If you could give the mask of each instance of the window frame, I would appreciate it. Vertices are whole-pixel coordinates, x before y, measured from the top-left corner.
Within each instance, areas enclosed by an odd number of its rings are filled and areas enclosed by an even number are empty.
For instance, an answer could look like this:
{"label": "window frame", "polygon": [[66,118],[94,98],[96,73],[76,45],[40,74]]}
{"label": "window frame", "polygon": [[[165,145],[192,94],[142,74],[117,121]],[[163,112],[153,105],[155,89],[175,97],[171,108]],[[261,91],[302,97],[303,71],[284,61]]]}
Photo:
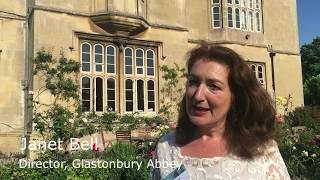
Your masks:
{"label": "window frame", "polygon": [[110,77],[106,77],[105,80],[106,81],[105,86],[106,89],[105,90],[106,93],[105,98],[106,107],[107,107],[106,111],[109,112],[109,108],[108,99],[109,95],[108,97],[108,79],[113,79],[114,81],[114,101],[115,107],[112,112],[116,112],[118,111],[117,96],[117,81],[115,77],[109,76]]}
{"label": "window frame", "polygon": [[[103,55],[101,55],[99,50],[97,54],[102,56],[103,59],[103,72],[92,71],[80,72],[81,91],[80,93],[82,97],[82,77],[88,77],[90,81],[90,102],[87,100],[83,101],[87,108],[85,112],[95,112],[99,114],[104,112],[108,112],[108,107],[112,107],[112,111],[121,113],[121,114],[137,112],[144,114],[153,114],[157,112],[159,108],[159,103],[157,101],[159,94],[157,86],[159,82],[158,71],[159,71],[158,62],[158,46],[143,44],[129,44],[121,51],[120,46],[115,45],[115,43],[111,41],[97,40],[91,41],[81,40],[79,44],[81,50],[78,56],[82,57],[82,50],[83,44],[87,44],[84,46],[90,50],[83,53],[90,54],[90,71],[95,64],[95,58],[93,58],[98,47],[102,48]],[[154,111],[148,109],[148,97],[147,84],[148,80],[152,80],[154,84],[153,96],[155,100],[152,105]],[[125,88],[125,80],[130,79],[132,83],[132,87],[133,99],[126,100],[126,90],[130,90]],[[120,61],[125,61],[125,57],[130,57],[131,62],[132,74],[125,74],[126,63]],[[114,57],[113,61],[114,73],[107,73],[108,57]],[[143,90],[143,112],[142,109],[142,104],[139,105],[141,110],[138,111],[138,89]],[[141,49],[143,66],[137,66],[136,53],[138,53]],[[98,78],[102,78],[102,95],[97,86]],[[115,86],[113,90],[109,88],[110,84],[107,80],[113,79],[114,84]],[[132,111],[127,111],[126,104],[132,101]],[[143,74],[136,74],[136,72],[139,67],[143,69]],[[142,80],[143,84],[143,88],[138,87],[138,80]],[[102,98],[102,112],[101,110],[101,106],[98,106],[99,98]],[[124,49],[130,49],[131,55],[125,54]],[[110,97],[115,96],[114,99],[109,99],[110,90],[114,93]],[[108,49],[112,48],[112,53],[108,54]],[[148,60],[152,60],[152,64],[147,63]],[[152,74],[148,76],[147,71],[152,72]],[[150,58],[146,58],[148,54]],[[108,105],[111,104],[115,107]]]}
{"label": "window frame", "polygon": [[[153,49],[148,48],[146,51],[146,74],[145,72],[146,76],[146,77],[150,77],[155,78],[156,74],[156,64],[157,60],[156,56],[157,58],[156,54]],[[149,69],[148,64],[148,51],[151,51],[153,56],[153,75],[148,75],[148,67]]]}
{"label": "window frame", "polygon": [[[266,89],[267,88],[266,73],[266,64],[262,62],[256,62],[250,61],[246,63],[249,65],[250,69],[254,74],[257,80],[260,84],[260,85]],[[262,73],[262,78],[259,77],[259,72],[258,67],[261,67],[262,68],[261,75]],[[255,67],[255,71],[252,70],[253,65]],[[262,83],[261,84],[261,79],[264,82]]]}
{"label": "window frame", "polygon": [[[131,113],[135,112],[135,102],[134,104],[135,98],[135,93],[134,89],[135,85],[135,80],[132,79],[128,77],[126,78],[124,78],[124,113]],[[127,80],[131,80],[132,82],[132,111],[127,111],[127,101],[126,96],[127,98],[126,91],[127,91],[126,82]]]}
{"label": "window frame", "polygon": [[[92,81],[90,76],[84,74],[84,75],[81,76],[80,81],[81,89],[80,93],[81,101],[81,111],[87,113],[92,111],[92,106],[93,108],[92,101]],[[85,89],[89,90],[89,107],[89,111],[83,111],[83,103],[82,105],[83,99],[83,92],[82,92],[84,88],[83,89],[83,82],[82,82],[84,78],[88,78],[89,80],[89,88],[85,88]],[[84,100],[87,101],[88,101],[88,100]]]}
{"label": "window frame", "polygon": [[[145,99],[147,99],[146,103],[147,101],[146,109],[147,107],[147,112],[156,112],[157,110],[157,106],[156,104],[157,100],[156,91],[155,80],[151,79],[147,79],[146,84],[147,98]],[[154,103],[154,111],[149,111],[149,106],[148,108],[149,104],[149,91],[153,91],[154,101],[150,101]],[[153,82],[153,90],[149,90],[148,87],[148,82],[151,81]]]}
{"label": "window frame", "polygon": [[[234,8],[232,6],[228,6],[227,9],[227,25],[228,23],[227,27],[233,29],[234,27],[234,23],[235,21],[233,16],[235,16],[235,14],[233,10]],[[231,9],[231,14],[229,13],[229,9]],[[230,21],[232,26],[230,26],[229,22],[230,24]],[[232,17],[231,18],[231,19],[228,18]]]}
{"label": "window frame", "polygon": [[[116,69],[117,65],[117,48],[110,44],[108,45],[106,45],[105,52],[106,56],[105,54],[105,73],[110,75],[114,75],[117,74],[117,67]],[[112,47],[114,51],[114,65],[113,63],[114,69],[114,73],[109,73],[107,67],[108,69],[108,62],[107,57],[108,59],[108,53],[107,51],[109,47]]]}
{"label": "window frame", "polygon": [[[93,49],[93,64],[94,68],[93,68],[95,73],[103,74],[105,69],[104,68],[104,46],[102,44],[96,43],[98,44],[94,44]],[[103,57],[101,57],[102,63],[96,63],[96,46],[100,46],[102,48],[101,50],[101,54],[99,54]],[[102,67],[101,66],[102,71],[101,72],[96,70],[96,65],[101,65]]]}
{"label": "window frame", "polygon": [[[134,54],[135,50],[134,52],[133,48],[129,47],[125,47],[123,51],[124,52],[123,59],[123,68],[124,66],[123,71],[125,72],[123,72],[125,76],[129,77],[133,77],[135,74],[134,62],[135,58],[134,59]],[[126,71],[126,65],[127,67],[126,62],[126,56],[127,58],[126,53],[126,49],[130,49],[132,53],[131,58],[131,62],[132,72],[131,74],[127,74]]]}
{"label": "window frame", "polygon": [[[144,76],[145,72],[145,65],[144,67],[145,63],[145,58],[146,60],[145,55],[145,50],[139,47],[135,49],[134,63],[135,75],[138,76]],[[140,50],[142,51],[142,61],[143,65],[139,67],[141,68],[142,66],[142,74],[138,74],[137,58],[137,51]]]}
{"label": "window frame", "polygon": [[[80,48],[80,52],[81,68],[81,72],[84,73],[91,73],[92,71],[92,66],[91,68],[92,64],[92,61],[91,63],[92,59],[92,46],[91,44],[87,42],[83,42],[82,44],[81,42]],[[89,59],[90,57],[89,62],[89,71],[83,71],[82,67],[83,61],[83,46],[84,44],[88,44],[89,46],[89,51],[90,49],[89,55]]]}
{"label": "window frame", "polygon": [[[221,5],[221,0],[218,0],[218,2],[214,2],[214,0],[211,0],[211,25],[212,29],[218,29],[222,28],[222,20]],[[219,15],[219,18],[216,20],[214,15],[217,14]],[[215,22],[219,21],[217,22],[219,22],[219,26],[215,26]],[[214,10],[216,8],[218,9],[218,13],[215,13]]]}
{"label": "window frame", "polygon": [[[103,105],[105,104],[104,101],[105,96],[104,81],[105,81],[103,76],[99,75],[98,75],[94,77],[93,87],[94,87],[93,95],[94,99],[93,108],[94,106],[94,112],[99,113],[103,113],[104,111],[105,106]],[[97,79],[100,78],[102,79],[102,111],[97,111]]]}

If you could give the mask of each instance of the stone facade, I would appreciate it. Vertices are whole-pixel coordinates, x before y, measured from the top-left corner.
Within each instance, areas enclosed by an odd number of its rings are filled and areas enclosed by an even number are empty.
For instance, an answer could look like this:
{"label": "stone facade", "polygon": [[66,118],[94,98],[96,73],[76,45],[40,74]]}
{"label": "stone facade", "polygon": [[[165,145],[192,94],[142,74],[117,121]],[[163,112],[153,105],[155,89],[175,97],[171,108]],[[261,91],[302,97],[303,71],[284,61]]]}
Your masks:
{"label": "stone facade", "polygon": [[[230,3],[226,0],[160,0],[65,0],[0,0],[0,74],[1,85],[0,92],[0,152],[19,152],[21,138],[31,133],[30,122],[32,110],[28,109],[28,99],[31,91],[36,91],[41,84],[37,77],[32,78],[32,60],[38,50],[44,48],[51,51],[57,56],[62,49],[67,58],[83,61],[83,43],[87,43],[93,46],[100,43],[105,49],[109,45],[115,47],[115,61],[123,62],[126,48],[130,47],[135,51],[140,48],[145,54],[144,61],[146,67],[148,62],[147,56],[148,50],[153,51],[154,73],[153,77],[146,75],[141,78],[144,84],[151,78],[154,84],[154,102],[145,100],[142,104],[145,113],[156,113],[160,108],[159,91],[163,83],[159,66],[166,64],[171,66],[175,63],[184,66],[187,52],[202,40],[229,47],[240,53],[249,64],[254,63],[257,75],[266,89],[271,93],[272,89],[271,64],[267,45],[271,45],[276,54],[274,58],[275,90],[277,96],[286,96],[290,94],[293,96],[293,106],[303,106],[303,91],[298,39],[298,32],[296,0],[277,1],[273,0],[248,0],[246,6],[235,0]],[[126,101],[125,92],[126,66],[120,63],[114,67],[120,72],[113,76],[117,82],[117,90],[115,108],[118,112],[125,113]],[[81,76],[86,76],[91,78],[90,84],[96,77],[93,71],[95,63],[93,59],[93,49],[91,49],[91,73],[81,72]],[[219,7],[219,15],[216,20],[220,23],[219,27],[213,27],[213,7]],[[254,28],[250,31],[250,20],[249,15],[250,11],[259,13],[259,18],[251,20]],[[240,10],[239,19],[240,28],[236,28],[237,19],[235,10],[238,6]],[[88,106],[91,110],[98,105],[91,101]],[[133,111],[140,108],[135,105],[138,100],[133,99]],[[146,97],[149,89],[144,85],[142,89]],[[247,30],[243,29],[244,18],[248,23]],[[232,15],[228,15],[228,7],[233,7]],[[106,107],[106,97],[103,98],[102,106]],[[51,98],[47,96],[42,96],[43,102]],[[228,24],[232,17],[233,27]],[[104,51],[102,57],[109,55]],[[245,19],[241,13],[247,13]],[[134,90],[139,92],[137,84]],[[133,77],[135,83],[139,78]],[[103,61],[103,67],[108,65]],[[132,66],[138,69],[138,64]],[[110,76],[103,75],[103,79]],[[104,86],[102,91],[108,90]],[[250,8],[251,1],[254,7]],[[91,89],[90,96],[94,94]],[[260,20],[259,29],[257,24]]]}

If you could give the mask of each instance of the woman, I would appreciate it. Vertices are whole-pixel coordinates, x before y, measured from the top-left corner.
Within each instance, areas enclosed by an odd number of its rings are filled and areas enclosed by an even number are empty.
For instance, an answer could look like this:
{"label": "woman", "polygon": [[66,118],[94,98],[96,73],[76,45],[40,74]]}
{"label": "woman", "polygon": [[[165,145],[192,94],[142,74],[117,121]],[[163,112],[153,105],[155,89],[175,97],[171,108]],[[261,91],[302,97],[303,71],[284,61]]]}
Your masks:
{"label": "woman", "polygon": [[188,179],[290,179],[286,167],[275,142],[272,138],[274,128],[275,116],[275,110],[269,95],[259,84],[250,69],[241,56],[229,48],[202,43],[201,46],[191,51],[187,63],[188,77],[186,85],[186,93],[181,103],[177,128],[175,132],[162,137],[159,141],[157,148],[155,161],[164,162],[175,165],[177,166],[167,166],[163,163],[160,167],[152,169],[152,178],[155,179],[165,178],[169,179],[180,175]]}

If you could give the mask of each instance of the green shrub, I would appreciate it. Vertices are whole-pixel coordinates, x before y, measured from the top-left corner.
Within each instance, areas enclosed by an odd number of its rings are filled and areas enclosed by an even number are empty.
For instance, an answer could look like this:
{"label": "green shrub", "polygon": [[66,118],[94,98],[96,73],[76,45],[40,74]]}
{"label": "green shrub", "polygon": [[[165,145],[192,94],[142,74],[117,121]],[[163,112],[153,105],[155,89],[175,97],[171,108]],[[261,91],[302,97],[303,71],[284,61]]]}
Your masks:
{"label": "green shrub", "polygon": [[[310,112],[304,107],[299,107],[290,112],[285,112],[284,116],[284,120],[276,124],[276,137],[279,147],[280,151],[285,162],[289,173],[292,179],[312,179],[315,177],[320,177],[320,158],[319,160],[320,152],[320,147],[317,141],[316,135],[319,134],[319,122],[311,116]],[[304,126],[300,129],[296,129],[298,128],[294,126]]]}

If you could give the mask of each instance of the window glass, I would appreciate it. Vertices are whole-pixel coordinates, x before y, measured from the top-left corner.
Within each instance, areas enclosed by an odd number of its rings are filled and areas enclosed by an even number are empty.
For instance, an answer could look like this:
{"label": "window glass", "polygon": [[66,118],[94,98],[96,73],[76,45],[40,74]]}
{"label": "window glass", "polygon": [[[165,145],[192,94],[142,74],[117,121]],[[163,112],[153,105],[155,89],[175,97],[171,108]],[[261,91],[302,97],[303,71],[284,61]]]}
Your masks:
{"label": "window glass", "polygon": [[138,80],[137,83],[137,106],[138,110],[143,111],[144,111],[144,84],[143,80]]}
{"label": "window glass", "polygon": [[212,0],[212,3],[215,4],[219,4],[220,2],[220,0]]}
{"label": "window glass", "polygon": [[102,72],[103,70],[103,53],[102,46],[100,45],[95,45],[94,47],[95,51],[94,49],[95,53],[95,71],[98,72]]}
{"label": "window glass", "polygon": [[154,56],[154,52],[152,50],[148,50],[147,53],[147,75],[154,76],[155,74],[155,67],[154,69],[155,64],[154,66],[155,61]]}
{"label": "window glass", "polygon": [[228,7],[228,27],[233,27],[233,11],[232,7]]}
{"label": "window glass", "polygon": [[115,48],[112,46],[108,46],[107,49],[107,73],[115,73]]}
{"label": "window glass", "polygon": [[265,88],[266,88],[265,81],[265,74],[264,69],[265,65],[262,63],[253,63],[251,64],[250,65],[251,69],[260,84]]}
{"label": "window glass", "polygon": [[254,27],[253,16],[252,12],[249,12],[248,16],[249,20],[249,30],[252,31],[254,30]]}
{"label": "window glass", "polygon": [[82,51],[82,71],[87,72],[91,71],[90,70],[91,54],[90,48],[91,49],[89,44],[85,43],[83,44],[82,45],[82,49],[81,47]]}
{"label": "window glass", "polygon": [[235,10],[236,24],[236,28],[238,28],[239,30],[240,26],[240,12],[239,8],[236,8]]}
{"label": "window glass", "polygon": [[125,82],[125,97],[126,111],[133,111],[133,81],[129,79],[128,78]]}
{"label": "window glass", "polygon": [[260,20],[260,15],[257,11],[256,16],[256,31],[259,32],[261,31]]}
{"label": "window glass", "polygon": [[251,8],[252,10],[253,6],[253,0],[249,0],[249,8]]}
{"label": "window glass", "polygon": [[149,80],[147,85],[148,87],[147,86],[148,90],[148,110],[155,111],[155,95],[154,82],[151,80]]}
{"label": "window glass", "polygon": [[115,80],[113,78],[109,78],[107,81],[107,107],[109,112],[114,112],[116,110],[115,105]]}
{"label": "window glass", "polygon": [[132,49],[128,48],[126,48],[125,51],[125,74],[133,74],[133,72],[132,65],[133,67],[132,60]]}
{"label": "window glass", "polygon": [[[81,71],[81,89],[82,111],[89,111],[104,112],[108,111],[124,113],[122,112],[134,112],[138,111],[143,113],[150,112],[155,112],[156,106],[156,91],[155,91],[157,55],[155,50],[144,46],[133,46],[135,45],[126,46],[123,51],[123,59],[117,58],[118,47],[112,44],[105,42],[93,42],[90,44],[85,42],[81,44],[81,63],[84,70],[88,69],[88,72]],[[117,86],[117,82],[124,82],[123,86]],[[123,72],[117,72],[117,69],[123,69]],[[93,67],[93,71],[89,71],[91,67]]]}
{"label": "window glass", "polygon": [[90,111],[90,78],[87,77],[83,77],[82,80],[82,92],[81,90],[82,98],[82,110],[83,112],[87,112]]}
{"label": "window glass", "polygon": [[242,12],[242,30],[247,30],[247,13],[244,9]]}
{"label": "window glass", "polygon": [[255,5],[256,9],[260,9],[260,1],[259,0],[255,0]]}
{"label": "window glass", "polygon": [[144,74],[143,69],[144,71],[144,62],[143,64],[144,59],[143,54],[144,54],[142,49],[137,49],[136,52],[136,72],[139,76],[140,75]]}
{"label": "window glass", "polygon": [[96,94],[95,92],[96,99],[95,104],[96,102],[96,111],[98,111],[102,112],[103,110],[103,82],[102,78],[98,77],[96,79],[96,88],[95,86]]}
{"label": "window glass", "polygon": [[220,7],[213,7],[213,11],[212,9],[213,15],[213,27],[216,28],[216,27],[220,27]]}

